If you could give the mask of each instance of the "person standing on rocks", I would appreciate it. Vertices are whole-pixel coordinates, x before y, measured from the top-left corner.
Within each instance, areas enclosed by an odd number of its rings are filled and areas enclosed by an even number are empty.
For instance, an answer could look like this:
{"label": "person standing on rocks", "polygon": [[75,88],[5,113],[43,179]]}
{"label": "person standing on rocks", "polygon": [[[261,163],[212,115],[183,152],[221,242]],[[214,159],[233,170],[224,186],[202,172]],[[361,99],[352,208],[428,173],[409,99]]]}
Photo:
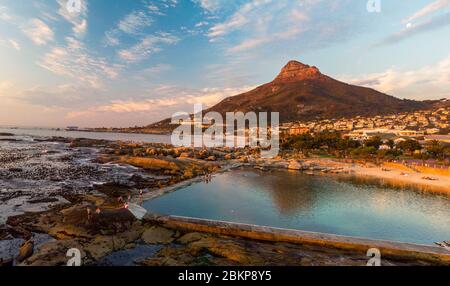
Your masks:
{"label": "person standing on rocks", "polygon": [[140,190],[139,193],[139,204],[142,205],[143,203],[143,190]]}
{"label": "person standing on rocks", "polygon": [[87,220],[89,221],[91,218],[91,210],[88,206],[87,208]]}

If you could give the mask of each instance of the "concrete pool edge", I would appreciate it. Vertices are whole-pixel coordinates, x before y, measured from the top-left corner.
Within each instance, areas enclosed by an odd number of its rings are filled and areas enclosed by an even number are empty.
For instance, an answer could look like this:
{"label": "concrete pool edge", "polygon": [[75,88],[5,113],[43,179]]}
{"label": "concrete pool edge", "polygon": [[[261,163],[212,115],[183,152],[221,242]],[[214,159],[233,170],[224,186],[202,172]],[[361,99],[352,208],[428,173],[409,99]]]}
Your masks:
{"label": "concrete pool edge", "polygon": [[375,240],[346,236],[296,230],[278,228],[246,224],[203,219],[175,216],[161,216],[154,214],[147,214],[143,220],[147,221],[162,224],[167,228],[222,235],[260,241],[275,242],[282,242],[317,246],[361,253],[364,257],[370,248],[376,248],[380,250],[382,258],[384,257],[393,259],[414,261],[421,260],[432,262],[439,265],[450,265],[450,251],[443,248],[425,245],[389,241]]}

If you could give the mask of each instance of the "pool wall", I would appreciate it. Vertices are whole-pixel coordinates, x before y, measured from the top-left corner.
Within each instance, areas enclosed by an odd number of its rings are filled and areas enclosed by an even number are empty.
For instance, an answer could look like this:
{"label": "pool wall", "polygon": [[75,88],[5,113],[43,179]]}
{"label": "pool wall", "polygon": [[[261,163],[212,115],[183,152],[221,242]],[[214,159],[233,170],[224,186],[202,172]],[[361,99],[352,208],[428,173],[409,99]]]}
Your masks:
{"label": "pool wall", "polygon": [[438,265],[445,265],[450,266],[450,251],[443,248],[417,244],[405,243],[390,241],[374,240],[345,236],[303,231],[260,226],[211,220],[200,219],[174,216],[160,216],[153,214],[147,214],[144,220],[161,224],[168,228],[191,231],[238,237],[255,240],[274,242],[284,242],[307,245],[312,245],[321,246],[327,248],[341,249],[361,253],[361,255],[366,256],[367,251],[372,248],[379,249],[382,257],[396,259],[415,261],[421,260],[431,262]]}

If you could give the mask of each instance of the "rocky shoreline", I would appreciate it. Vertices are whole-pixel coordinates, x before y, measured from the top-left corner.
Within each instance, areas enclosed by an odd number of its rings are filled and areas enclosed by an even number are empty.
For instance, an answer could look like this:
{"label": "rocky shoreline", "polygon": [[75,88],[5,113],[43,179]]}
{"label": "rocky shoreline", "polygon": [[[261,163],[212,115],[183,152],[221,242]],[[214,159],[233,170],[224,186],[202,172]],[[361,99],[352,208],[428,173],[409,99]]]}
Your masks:
{"label": "rocky shoreline", "polygon": [[[144,228],[124,207],[123,201],[128,197],[136,198],[141,194],[147,196],[167,187],[189,181],[220,170],[226,163],[221,162],[238,155],[218,150],[192,150],[188,148],[175,148],[162,144],[139,144],[98,140],[57,138],[37,139],[27,143],[19,138],[10,138],[2,144],[0,150],[1,199],[2,203],[0,226],[0,238],[5,248],[15,250],[1,253],[1,265],[59,265],[66,260],[64,248],[79,246],[87,255],[84,264],[91,264],[115,251],[132,248],[135,242],[141,238]],[[41,244],[36,241],[38,234],[47,234],[51,238],[49,242]],[[19,242],[23,242],[20,248],[15,245]],[[55,251],[60,252],[61,256],[55,255]]]}
{"label": "rocky shoreline", "polygon": [[[367,258],[364,253],[331,247],[264,241],[235,236],[177,229],[151,219],[137,220],[124,206],[123,201],[130,197],[135,203],[151,199],[204,179],[205,174],[211,174],[242,166],[251,166],[262,170],[281,169],[311,173],[347,174],[349,170],[340,166],[324,166],[313,161],[291,158],[268,160],[258,159],[258,150],[243,149],[237,150],[223,148],[209,149],[176,148],[163,144],[142,144],[84,139],[51,138],[27,143],[7,142],[0,146],[0,172],[2,180],[0,199],[6,205],[12,205],[12,211],[8,212],[5,223],[0,222],[0,245],[14,250],[1,256],[0,265],[65,265],[67,261],[66,253],[71,247],[81,250],[83,265],[115,265],[115,253],[135,253],[136,257],[130,256],[134,265],[365,265]],[[386,265],[433,265],[433,261],[416,261],[399,256],[385,261]],[[39,205],[38,209],[29,205]]]}

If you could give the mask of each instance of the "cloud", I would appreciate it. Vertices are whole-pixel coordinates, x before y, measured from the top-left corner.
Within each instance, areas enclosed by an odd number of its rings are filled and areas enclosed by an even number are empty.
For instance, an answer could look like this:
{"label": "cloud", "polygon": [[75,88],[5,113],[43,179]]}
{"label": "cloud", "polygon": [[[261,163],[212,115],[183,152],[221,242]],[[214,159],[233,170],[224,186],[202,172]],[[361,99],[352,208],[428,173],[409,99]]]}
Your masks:
{"label": "cloud", "polygon": [[179,5],[179,0],[162,0],[159,2],[161,2],[160,4],[162,7],[167,9],[168,8],[173,8],[177,7],[178,3]]}
{"label": "cloud", "polygon": [[83,43],[76,39],[71,37],[66,37],[66,46],[61,46],[53,47],[50,52],[46,53],[42,59],[38,63],[39,66],[50,71],[55,74],[60,75],[67,76],[78,82],[87,84],[94,88],[102,88],[104,79],[112,79],[116,78],[121,68],[119,65],[110,64],[105,58],[99,57],[94,55],[85,47]]}
{"label": "cloud", "polygon": [[12,20],[13,18],[11,14],[10,16],[10,14],[7,7],[3,6],[0,6],[0,20],[8,22]]}
{"label": "cloud", "polygon": [[146,74],[158,74],[172,70],[174,68],[170,65],[168,64],[157,64],[157,65],[147,68],[141,71],[141,73]]}
{"label": "cloud", "polygon": [[177,43],[181,39],[169,33],[159,33],[155,35],[150,35],[146,36],[137,44],[128,49],[123,49],[118,52],[119,57],[126,62],[131,63],[137,62],[145,59],[149,57],[150,55],[161,51],[163,45],[172,45]]}
{"label": "cloud", "polygon": [[145,28],[149,27],[153,24],[154,20],[149,14],[161,14],[159,7],[153,2],[146,3],[147,7],[147,10],[137,10],[130,13],[124,16],[119,22],[117,26],[105,32],[104,39],[104,44],[107,46],[117,46],[121,44],[120,38],[121,34],[134,35],[132,36],[142,35]]}
{"label": "cloud", "polygon": [[130,34],[135,35],[141,33],[143,29],[149,26],[153,23],[153,19],[143,11],[134,11],[127,15],[120,21],[117,28],[127,34]]}
{"label": "cloud", "polygon": [[101,115],[103,116],[107,113],[123,114],[128,113],[147,113],[152,112],[160,118],[155,120],[161,120],[165,117],[168,117],[175,112],[182,111],[192,111],[194,104],[201,103],[206,108],[218,103],[227,97],[243,93],[255,87],[248,86],[237,88],[206,88],[199,90],[194,90],[188,91],[172,86],[160,86],[155,88],[151,91],[151,95],[158,94],[160,99],[141,99],[115,100],[107,104],[95,106],[87,109],[69,112],[67,118],[75,119],[79,117]]}
{"label": "cloud", "polygon": [[382,72],[364,75],[358,78],[354,78],[347,76],[338,77],[343,81],[372,88],[398,97],[402,97],[412,99],[433,99],[450,98],[450,56],[449,56],[434,65],[427,66],[414,70],[403,70],[393,67]]}
{"label": "cloud", "polygon": [[197,27],[201,27],[209,25],[210,24],[206,21],[202,21],[197,23],[196,22],[195,27],[199,28]]}
{"label": "cloud", "polygon": [[119,32],[117,29],[113,29],[115,30],[112,30],[105,32],[105,35],[104,42],[106,46],[116,46],[120,45]]}
{"label": "cloud", "polygon": [[262,37],[245,40],[237,45],[228,49],[228,51],[232,53],[241,52],[266,44],[267,44],[281,40],[288,40],[297,35],[301,34],[304,30],[299,27],[295,27],[291,29],[281,33],[263,36]]}
{"label": "cloud", "polygon": [[154,81],[160,80],[164,80],[167,73],[168,72],[173,70],[174,68],[173,66],[169,64],[162,63],[160,64],[156,64],[156,65],[141,69],[131,74],[130,77],[138,83],[144,83],[144,85]]}
{"label": "cloud", "polygon": [[147,99],[149,100],[140,101],[136,102],[131,100],[123,101],[125,100],[120,100],[114,101],[107,105],[100,106],[94,109],[97,112],[111,112],[116,113],[145,112],[160,108],[163,108],[171,106],[177,105],[176,100],[172,99]]}
{"label": "cloud", "polygon": [[62,84],[54,86],[46,86],[38,85],[19,92],[15,99],[37,106],[43,106],[49,108],[71,108],[84,106],[87,102],[93,90],[88,86],[82,85],[84,84],[79,82],[74,84]]}
{"label": "cloud", "polygon": [[245,52],[263,46],[282,41],[288,41],[297,39],[299,35],[311,28],[310,22],[310,9],[321,1],[309,1],[305,2],[280,0],[276,1],[270,0],[252,0],[238,8],[233,14],[224,21],[213,25],[209,30],[207,35],[211,42],[228,42],[227,52],[232,53]]}
{"label": "cloud", "polygon": [[228,19],[225,22],[217,24],[210,28],[208,35],[210,38],[214,38],[226,35],[237,29],[238,29],[251,22],[250,14],[257,8],[261,6],[272,2],[272,0],[253,0],[250,2],[245,4],[241,7]]}
{"label": "cloud", "polygon": [[206,11],[209,12],[214,12],[226,1],[222,0],[192,0],[194,3],[198,5]]}
{"label": "cloud", "polygon": [[16,50],[16,51],[20,51],[21,49],[21,45],[14,39],[10,39],[4,40],[0,38],[0,46],[10,47]]}
{"label": "cloud", "polygon": [[160,16],[164,16],[166,15],[165,13],[161,12],[160,8],[155,4],[153,3],[149,3],[147,7],[149,11],[151,14]]}
{"label": "cloud", "polygon": [[238,95],[253,89],[256,87],[254,86],[242,86],[244,87],[232,88],[205,88],[198,92],[193,94],[189,94],[179,99],[191,105],[198,104],[202,104],[206,108],[211,107],[216,104],[228,97]]}
{"label": "cloud", "polygon": [[9,39],[8,41],[12,47],[18,51],[22,50],[21,49],[21,46],[20,45],[17,41],[13,39]]}
{"label": "cloud", "polygon": [[405,23],[409,23],[413,21],[426,16],[441,9],[445,8],[445,7],[450,5],[450,0],[436,0],[423,8],[416,12],[408,18],[403,21]]}
{"label": "cloud", "polygon": [[45,23],[41,20],[35,18],[30,20],[28,24],[22,30],[25,35],[37,45],[41,46],[46,44],[54,39],[54,33],[50,27]]}
{"label": "cloud", "polygon": [[431,18],[419,24],[413,24],[409,25],[404,29],[399,32],[389,36],[384,39],[380,42],[374,45],[374,47],[378,47],[386,45],[394,44],[406,39],[414,36],[420,34],[437,29],[450,25],[450,12],[445,13],[445,14]]}
{"label": "cloud", "polygon": [[74,24],[73,31],[76,35],[84,35],[87,30],[87,21],[88,20],[84,19],[82,21],[75,25]]}

